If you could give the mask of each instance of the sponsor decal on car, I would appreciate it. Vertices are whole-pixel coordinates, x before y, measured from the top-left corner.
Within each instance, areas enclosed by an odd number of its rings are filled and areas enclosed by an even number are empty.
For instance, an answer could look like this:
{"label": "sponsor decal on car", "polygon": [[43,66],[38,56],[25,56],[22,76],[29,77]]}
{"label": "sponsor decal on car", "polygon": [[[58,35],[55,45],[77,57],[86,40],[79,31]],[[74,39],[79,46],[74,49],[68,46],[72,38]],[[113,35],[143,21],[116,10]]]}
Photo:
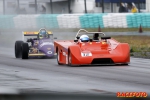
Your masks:
{"label": "sponsor decal on car", "polygon": [[51,50],[51,48],[47,48],[47,50]]}
{"label": "sponsor decal on car", "polygon": [[63,55],[66,56],[66,54],[67,53],[63,52]]}
{"label": "sponsor decal on car", "polygon": [[68,64],[68,55],[66,53],[66,64]]}
{"label": "sponsor decal on car", "polygon": [[106,44],[106,42],[102,42],[102,44]]}
{"label": "sponsor decal on car", "polygon": [[82,46],[86,45],[84,44],[86,43],[82,43]]}
{"label": "sponsor decal on car", "polygon": [[41,44],[40,47],[43,47],[45,45],[55,45],[53,43],[49,42],[45,42]]}
{"label": "sponsor decal on car", "polygon": [[52,54],[52,51],[48,51],[47,54]]}

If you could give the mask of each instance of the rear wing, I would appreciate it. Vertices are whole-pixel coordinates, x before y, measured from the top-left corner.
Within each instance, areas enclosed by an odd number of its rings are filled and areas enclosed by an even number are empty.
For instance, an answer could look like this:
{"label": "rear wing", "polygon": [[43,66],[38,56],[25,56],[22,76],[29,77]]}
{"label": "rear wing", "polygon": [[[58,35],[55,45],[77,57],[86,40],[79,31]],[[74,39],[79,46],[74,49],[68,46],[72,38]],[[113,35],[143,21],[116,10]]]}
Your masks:
{"label": "rear wing", "polygon": [[[37,32],[33,31],[35,32],[31,31],[26,32],[28,31],[24,32],[22,32],[22,38],[24,41],[24,36],[37,36],[39,32]],[[51,31],[47,31],[49,35],[53,33]]]}
{"label": "rear wing", "polygon": [[[29,31],[31,32],[23,32],[21,33],[25,36],[37,36],[39,32],[33,32]],[[50,31],[48,31],[48,34],[52,34],[52,32]]]}

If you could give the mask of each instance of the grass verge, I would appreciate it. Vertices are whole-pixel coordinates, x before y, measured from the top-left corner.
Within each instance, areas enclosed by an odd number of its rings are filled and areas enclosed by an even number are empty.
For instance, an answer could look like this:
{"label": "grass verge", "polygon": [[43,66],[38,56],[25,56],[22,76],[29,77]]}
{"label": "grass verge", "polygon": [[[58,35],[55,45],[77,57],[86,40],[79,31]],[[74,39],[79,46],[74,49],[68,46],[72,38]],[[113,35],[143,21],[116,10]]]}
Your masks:
{"label": "grass verge", "polygon": [[[139,28],[101,28],[101,31],[104,32],[138,32],[139,30]],[[56,32],[60,31],[58,32],[77,32],[80,28],[76,29],[52,29],[52,31]],[[83,28],[90,32],[97,32],[98,30],[98,28]],[[150,31],[150,28],[142,28],[144,32],[145,31]]]}
{"label": "grass verge", "polygon": [[[104,32],[138,32],[139,30],[139,28],[101,28],[101,31]],[[63,28],[65,29],[58,28],[54,29],[48,28],[45,29],[52,31],[53,32],[76,32],[81,28]],[[25,31],[37,31],[40,29],[38,28],[35,29],[31,28],[32,29],[28,28],[26,29],[4,29],[6,30],[2,29],[0,30],[1,32],[5,31],[3,32],[11,31],[13,32],[18,31],[22,31],[20,32]],[[90,32],[92,31],[97,32],[98,30],[98,28],[83,28]],[[150,28],[143,28],[143,31],[150,31]]]}
{"label": "grass verge", "polygon": [[150,36],[137,36],[133,35],[135,36],[112,36],[112,38],[113,38],[120,42],[129,43],[130,47],[131,56],[134,56],[150,58]]}

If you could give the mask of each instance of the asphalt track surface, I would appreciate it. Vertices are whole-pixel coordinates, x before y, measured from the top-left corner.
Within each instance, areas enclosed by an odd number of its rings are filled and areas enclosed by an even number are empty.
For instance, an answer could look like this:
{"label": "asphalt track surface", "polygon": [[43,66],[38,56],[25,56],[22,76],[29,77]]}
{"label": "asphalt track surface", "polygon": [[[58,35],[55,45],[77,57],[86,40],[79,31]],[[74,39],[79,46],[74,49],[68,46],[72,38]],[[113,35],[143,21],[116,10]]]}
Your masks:
{"label": "asphalt track surface", "polygon": [[93,94],[105,93],[109,94],[119,92],[145,92],[150,93],[150,60],[148,59],[136,58],[131,58],[131,63],[127,66],[90,66],[74,67],[70,67],[65,65],[61,65],[61,66],[57,64],[56,58],[46,59],[27,59],[29,60],[16,59],[14,55],[14,41],[18,38],[4,34],[1,34],[0,41],[0,46],[1,44],[0,51],[0,93],[13,92],[18,92],[14,90],[26,90],[24,91],[32,90],[47,90],[52,92],[81,93],[95,93]]}

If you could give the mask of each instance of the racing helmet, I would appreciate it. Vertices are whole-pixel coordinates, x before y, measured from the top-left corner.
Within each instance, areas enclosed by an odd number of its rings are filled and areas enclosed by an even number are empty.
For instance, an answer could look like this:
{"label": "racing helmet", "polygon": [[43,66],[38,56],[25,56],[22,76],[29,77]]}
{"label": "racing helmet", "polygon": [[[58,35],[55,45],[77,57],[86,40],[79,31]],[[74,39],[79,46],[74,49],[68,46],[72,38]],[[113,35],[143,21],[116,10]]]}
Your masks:
{"label": "racing helmet", "polygon": [[83,42],[87,42],[91,39],[86,35],[82,35],[81,37],[80,35],[80,41]]}
{"label": "racing helmet", "polygon": [[45,29],[41,29],[39,33],[39,37],[40,39],[45,38],[49,37],[48,36],[47,31]]}

